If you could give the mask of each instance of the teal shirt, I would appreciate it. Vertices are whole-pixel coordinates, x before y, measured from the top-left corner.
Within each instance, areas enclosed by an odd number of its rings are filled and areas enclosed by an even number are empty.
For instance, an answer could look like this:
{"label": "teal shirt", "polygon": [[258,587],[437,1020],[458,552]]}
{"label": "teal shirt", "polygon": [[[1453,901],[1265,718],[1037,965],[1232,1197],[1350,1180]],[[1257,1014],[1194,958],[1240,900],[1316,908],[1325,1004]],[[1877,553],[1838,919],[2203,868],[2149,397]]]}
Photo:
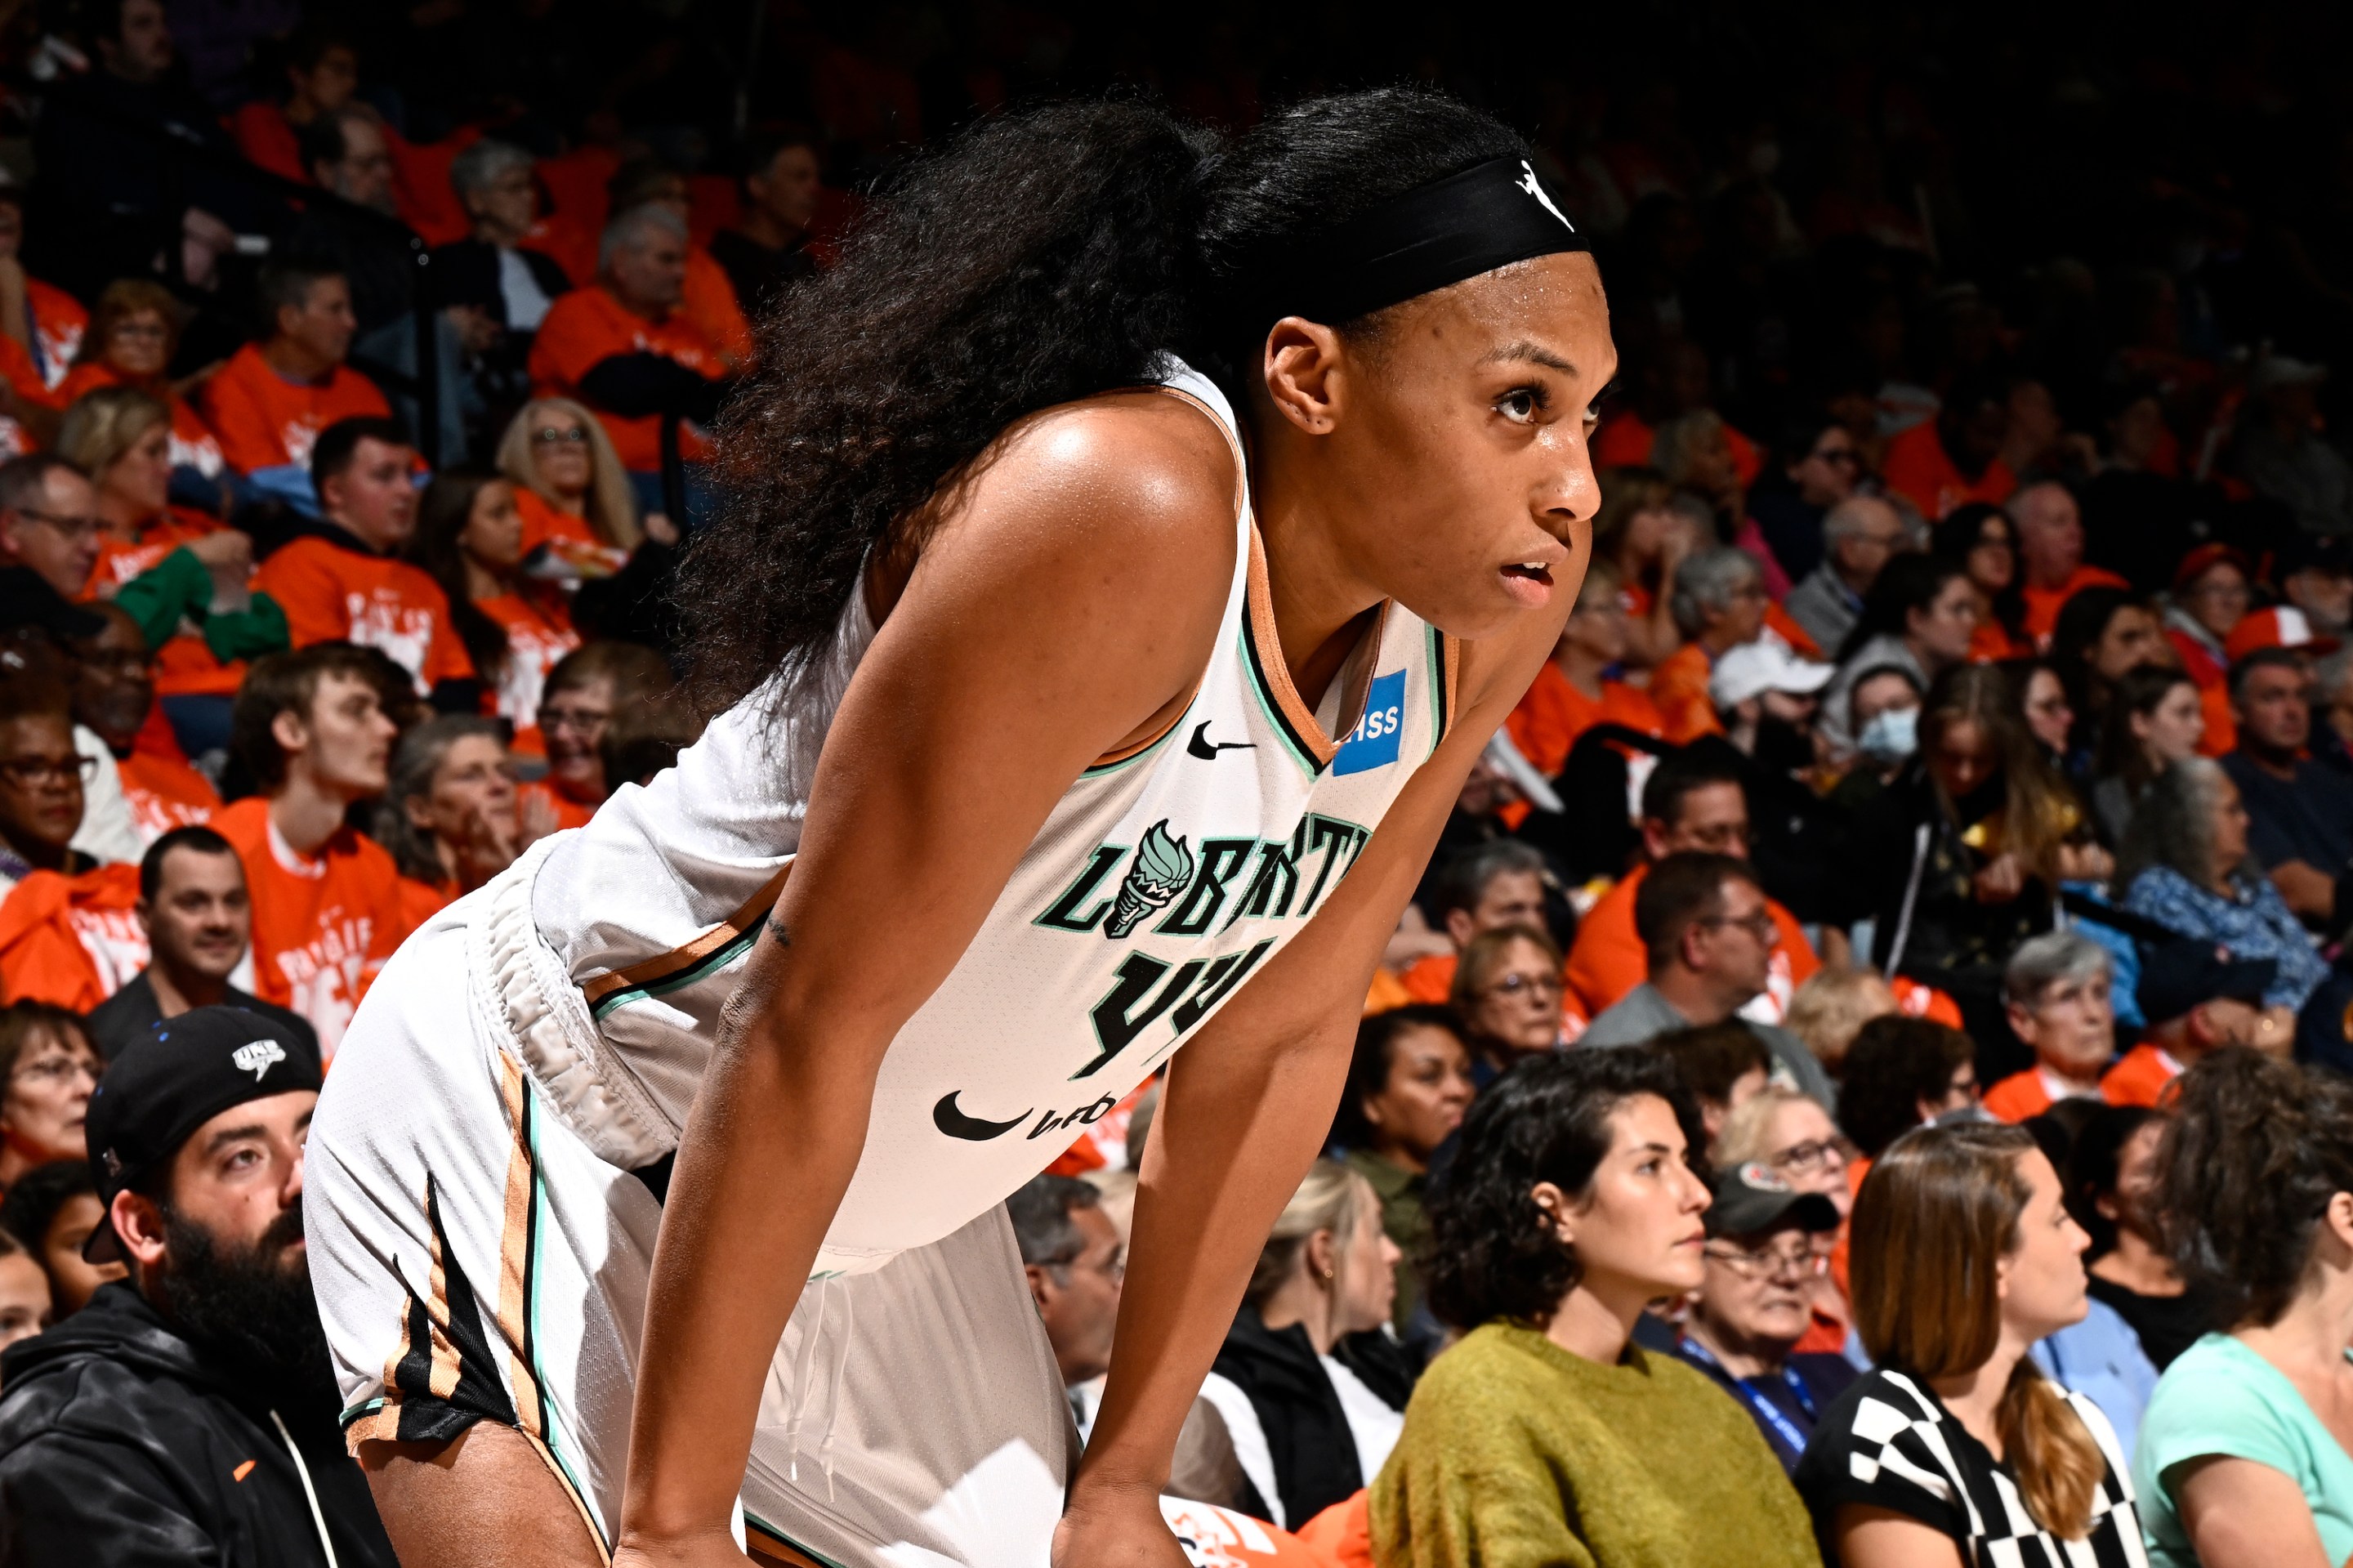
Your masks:
{"label": "teal shirt", "polygon": [[2134,1467],[2145,1538],[2153,1568],[2197,1568],[2199,1561],[2182,1528],[2175,1496],[2166,1483],[2168,1469],[2206,1456],[2243,1458],[2278,1470],[2296,1482],[2310,1508],[2328,1562],[2339,1564],[2353,1557],[2353,1461],[2286,1377],[2243,1343],[2227,1335],[2207,1334],[2174,1361],[2159,1381],[2142,1420]]}

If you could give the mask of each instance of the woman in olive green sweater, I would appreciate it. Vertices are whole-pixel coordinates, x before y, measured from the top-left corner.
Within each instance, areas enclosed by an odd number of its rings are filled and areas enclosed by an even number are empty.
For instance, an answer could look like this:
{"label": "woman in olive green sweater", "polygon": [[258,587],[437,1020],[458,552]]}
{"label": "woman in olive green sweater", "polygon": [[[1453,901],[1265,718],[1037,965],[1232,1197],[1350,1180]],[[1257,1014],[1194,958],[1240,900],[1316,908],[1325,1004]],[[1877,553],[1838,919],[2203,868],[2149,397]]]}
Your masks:
{"label": "woman in olive green sweater", "polygon": [[1432,1203],[1428,1299],[1441,1319],[1472,1330],[1426,1372],[1408,1407],[1403,1435],[1371,1490],[1370,1511],[1376,1562],[1390,1568],[1796,1568],[1819,1563],[1807,1512],[1751,1419],[1696,1370],[1632,1344],[1632,1327],[1648,1302],[1695,1287],[1701,1279],[1707,1186],[1684,1156],[1702,1143],[1699,1116],[1671,1066],[1642,1050],[1596,1049],[1526,1060],[1499,1080],[1472,1107],[1445,1189]]}

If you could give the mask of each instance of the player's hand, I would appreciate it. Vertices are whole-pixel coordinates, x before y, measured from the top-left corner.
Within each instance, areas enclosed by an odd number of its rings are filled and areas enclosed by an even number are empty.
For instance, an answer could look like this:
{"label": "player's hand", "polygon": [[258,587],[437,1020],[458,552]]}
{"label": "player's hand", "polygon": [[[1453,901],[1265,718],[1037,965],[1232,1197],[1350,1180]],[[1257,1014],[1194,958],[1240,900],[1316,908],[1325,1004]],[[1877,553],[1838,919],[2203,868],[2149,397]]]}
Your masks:
{"label": "player's hand", "polygon": [[1188,1568],[1187,1560],[1161,1511],[1156,1492],[1088,1489],[1083,1482],[1074,1490],[1054,1536],[1051,1559],[1053,1568]]}

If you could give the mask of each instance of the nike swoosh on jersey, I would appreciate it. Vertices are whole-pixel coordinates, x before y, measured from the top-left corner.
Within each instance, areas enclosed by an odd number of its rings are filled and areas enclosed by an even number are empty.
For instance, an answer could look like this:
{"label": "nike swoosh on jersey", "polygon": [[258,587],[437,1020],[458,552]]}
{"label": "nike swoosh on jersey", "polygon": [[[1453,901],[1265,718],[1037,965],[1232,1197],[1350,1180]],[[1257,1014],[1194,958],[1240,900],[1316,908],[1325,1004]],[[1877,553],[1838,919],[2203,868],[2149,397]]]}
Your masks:
{"label": "nike swoosh on jersey", "polygon": [[1028,1109],[1008,1120],[998,1122],[973,1118],[960,1111],[956,1103],[960,1091],[951,1091],[935,1103],[933,1115],[934,1124],[941,1132],[950,1137],[971,1141],[987,1141],[1001,1136],[1025,1122],[1030,1113]]}
{"label": "nike swoosh on jersey", "polygon": [[1214,760],[1219,752],[1228,749],[1256,749],[1255,743],[1217,743],[1208,741],[1205,736],[1211,721],[1202,721],[1193,732],[1187,747],[1189,756],[1207,760]]}

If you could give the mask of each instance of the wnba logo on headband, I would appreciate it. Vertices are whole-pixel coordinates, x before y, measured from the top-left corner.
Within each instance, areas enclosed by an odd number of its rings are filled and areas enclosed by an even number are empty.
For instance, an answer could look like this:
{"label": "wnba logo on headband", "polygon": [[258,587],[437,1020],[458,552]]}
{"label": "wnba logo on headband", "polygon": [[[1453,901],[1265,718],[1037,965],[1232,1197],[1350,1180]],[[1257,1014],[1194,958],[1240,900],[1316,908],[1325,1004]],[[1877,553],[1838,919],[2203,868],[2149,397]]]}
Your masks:
{"label": "wnba logo on headband", "polygon": [[1529,159],[1497,157],[1412,190],[1286,251],[1241,270],[1236,326],[1256,331],[1286,314],[1329,323],[1344,322],[1511,264],[1550,254],[1590,249]]}

